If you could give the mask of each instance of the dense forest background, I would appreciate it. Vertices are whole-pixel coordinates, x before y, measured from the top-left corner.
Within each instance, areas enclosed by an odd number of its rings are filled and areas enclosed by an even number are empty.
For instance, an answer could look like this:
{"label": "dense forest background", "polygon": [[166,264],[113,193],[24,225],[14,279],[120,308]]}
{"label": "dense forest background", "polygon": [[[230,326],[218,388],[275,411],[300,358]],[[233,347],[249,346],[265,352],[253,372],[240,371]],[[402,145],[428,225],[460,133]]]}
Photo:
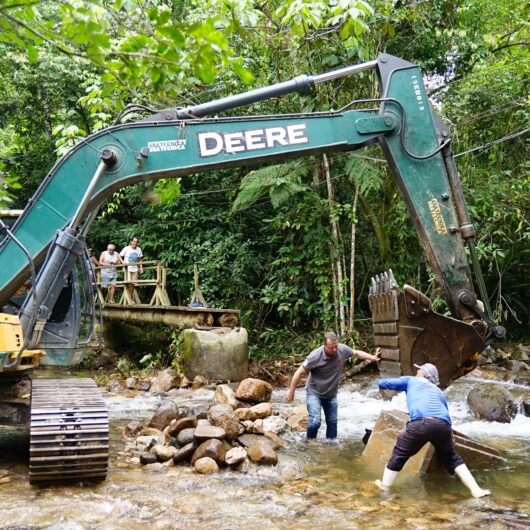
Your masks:
{"label": "dense forest background", "polygon": [[[373,59],[384,51],[421,65],[431,102],[450,126],[456,159],[472,219],[478,231],[477,246],[495,318],[507,326],[512,340],[528,337],[530,290],[529,158],[530,106],[529,4],[518,0],[308,0],[133,0],[61,1],[2,0],[0,10],[0,205],[22,209],[57,158],[82,138],[112,124],[127,105],[138,106],[123,119],[133,121],[144,117],[143,106],[156,109],[194,104],[309,74],[314,74]],[[110,241],[120,248],[137,235],[146,259],[159,259],[169,266],[169,295],[174,304],[187,304],[193,291],[193,263],[198,263],[203,294],[210,305],[242,309],[242,324],[249,329],[252,354],[301,352],[324,330],[334,329],[363,346],[369,338],[367,299],[370,276],[391,266],[398,281],[410,283],[431,297],[440,311],[445,310],[436,281],[425,259],[410,220],[379,147],[372,146],[361,151],[308,157],[272,166],[226,170],[131,186],[118,192],[104,205],[89,233],[89,243],[98,256]],[[356,99],[377,97],[377,84],[372,72],[321,85],[311,95],[291,95],[253,105],[237,114],[272,114],[337,109]]]}

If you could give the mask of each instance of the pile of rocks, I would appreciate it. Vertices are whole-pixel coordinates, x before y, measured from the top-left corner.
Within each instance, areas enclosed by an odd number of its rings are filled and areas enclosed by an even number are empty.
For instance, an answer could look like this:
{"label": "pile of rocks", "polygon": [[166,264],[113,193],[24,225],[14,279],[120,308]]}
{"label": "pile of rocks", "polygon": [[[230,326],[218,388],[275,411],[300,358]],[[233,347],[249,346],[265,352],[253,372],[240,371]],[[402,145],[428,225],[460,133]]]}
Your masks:
{"label": "pile of rocks", "polygon": [[236,471],[246,472],[252,462],[258,465],[275,466],[278,462],[277,450],[287,444],[279,435],[290,432],[306,430],[307,424],[307,412],[304,407],[295,407],[283,412],[273,409],[271,402],[272,386],[265,381],[251,378],[241,381],[235,392],[228,384],[217,385],[211,406],[190,408],[180,407],[171,399],[164,400],[146,427],[137,422],[128,423],[125,435],[136,439],[126,444],[131,460],[145,465],[171,466],[177,464],[190,463],[198,474],[214,473],[227,466]]}

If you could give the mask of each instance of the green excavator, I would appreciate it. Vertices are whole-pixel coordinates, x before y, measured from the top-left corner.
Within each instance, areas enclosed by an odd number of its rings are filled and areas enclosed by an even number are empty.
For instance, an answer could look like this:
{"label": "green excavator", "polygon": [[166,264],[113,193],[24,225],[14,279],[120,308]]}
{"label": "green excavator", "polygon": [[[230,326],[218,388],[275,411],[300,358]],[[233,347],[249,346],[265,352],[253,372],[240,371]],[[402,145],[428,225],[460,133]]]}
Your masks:
{"label": "green excavator", "polygon": [[[0,222],[0,424],[24,424],[30,428],[30,481],[101,480],[106,477],[108,462],[108,417],[104,401],[91,379],[48,379],[34,374],[43,357],[49,364],[70,365],[79,360],[92,335],[95,313],[88,261],[85,252],[85,237],[101,203],[118,189],[134,183],[235,166],[253,165],[319,153],[354,150],[379,142],[396,179],[429,263],[438,279],[452,317],[435,313],[428,298],[408,285],[400,290],[390,270],[373,278],[369,299],[374,325],[375,343],[382,348],[381,372],[398,375],[414,373],[414,364],[432,361],[440,368],[441,382],[445,386],[475,365],[477,354],[497,338],[504,337],[504,329],[493,322],[473,245],[475,231],[469,217],[451,149],[449,130],[430,108],[418,66],[390,55],[382,55],[376,60],[313,76],[306,76],[191,107],[165,109],[135,123],[119,123],[86,138],[60,159],[51,170],[12,227]],[[372,69],[378,77],[380,98],[369,100],[376,109],[356,110],[361,102],[354,101],[339,111],[277,115],[222,117],[219,113],[293,92],[308,93],[318,84]],[[477,296],[465,252],[467,243],[482,303]],[[25,283],[28,290],[26,297],[14,296]]]}

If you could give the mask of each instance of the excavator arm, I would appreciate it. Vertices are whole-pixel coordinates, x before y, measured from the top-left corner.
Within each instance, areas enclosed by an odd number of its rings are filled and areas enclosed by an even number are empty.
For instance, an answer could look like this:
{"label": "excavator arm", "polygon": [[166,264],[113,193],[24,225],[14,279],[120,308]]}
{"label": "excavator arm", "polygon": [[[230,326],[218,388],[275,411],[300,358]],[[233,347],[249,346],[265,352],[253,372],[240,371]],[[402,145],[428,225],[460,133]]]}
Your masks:
{"label": "excavator arm", "polygon": [[[84,237],[101,203],[115,191],[129,184],[234,166],[253,165],[323,152],[352,151],[379,141],[397,180],[429,262],[437,275],[454,319],[450,319],[451,341],[464,342],[455,362],[447,362],[446,339],[438,354],[447,366],[441,373],[445,385],[455,376],[458,368],[484,346],[494,333],[495,326],[477,302],[464,249],[464,239],[472,240],[474,233],[468,219],[462,192],[450,150],[448,132],[429,107],[419,67],[386,54],[373,61],[314,76],[302,76],[290,81],[184,109],[168,109],[139,122],[117,125],[88,137],[57,162],[18,220],[0,244],[0,306],[7,303],[13,292],[27,277],[32,267],[41,268],[33,288],[19,314],[24,343],[20,350],[30,347],[73,347],[77,339],[79,307],[74,307],[62,327],[56,320],[54,330],[49,320],[67,279],[83,256]],[[426,359],[438,359],[429,355],[433,332],[428,341],[420,340],[428,326],[405,317],[409,306],[420,305],[424,315],[434,315],[428,301],[418,293],[401,307],[402,294],[389,276],[375,279],[370,297],[377,344],[384,347],[381,369],[394,373],[411,373],[413,363]],[[307,92],[316,84],[369,69],[376,69],[380,85],[379,110],[374,112],[350,110],[352,105],[340,111],[266,116],[216,117],[218,113],[291,92]],[[15,366],[17,356],[4,355],[0,370]],[[412,326],[417,339],[401,342],[400,333],[407,334]],[[396,301],[390,313],[387,306],[394,297]]]}

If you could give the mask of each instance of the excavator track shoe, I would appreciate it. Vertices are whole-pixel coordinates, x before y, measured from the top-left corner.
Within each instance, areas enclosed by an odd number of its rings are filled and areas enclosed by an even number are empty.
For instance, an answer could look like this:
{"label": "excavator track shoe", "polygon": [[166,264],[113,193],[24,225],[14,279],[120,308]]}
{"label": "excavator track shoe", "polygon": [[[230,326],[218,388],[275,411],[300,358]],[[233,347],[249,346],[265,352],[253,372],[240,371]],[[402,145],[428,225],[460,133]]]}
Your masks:
{"label": "excavator track shoe", "polygon": [[483,350],[485,345],[483,339],[470,324],[439,314],[433,310],[430,298],[407,284],[400,290],[391,269],[372,278],[369,296],[369,304],[372,315],[375,345],[381,348],[381,359],[378,366],[384,377],[398,377],[404,375],[414,375],[417,369],[413,366],[429,362],[435,364],[439,370],[441,387],[445,388],[455,379],[473,369],[476,365],[479,352]]}
{"label": "excavator track shoe", "polygon": [[107,476],[109,452],[109,431],[107,407],[94,381],[87,378],[55,379],[37,379],[32,380],[31,412],[30,421],[30,483],[84,481],[94,482],[104,480]]}

